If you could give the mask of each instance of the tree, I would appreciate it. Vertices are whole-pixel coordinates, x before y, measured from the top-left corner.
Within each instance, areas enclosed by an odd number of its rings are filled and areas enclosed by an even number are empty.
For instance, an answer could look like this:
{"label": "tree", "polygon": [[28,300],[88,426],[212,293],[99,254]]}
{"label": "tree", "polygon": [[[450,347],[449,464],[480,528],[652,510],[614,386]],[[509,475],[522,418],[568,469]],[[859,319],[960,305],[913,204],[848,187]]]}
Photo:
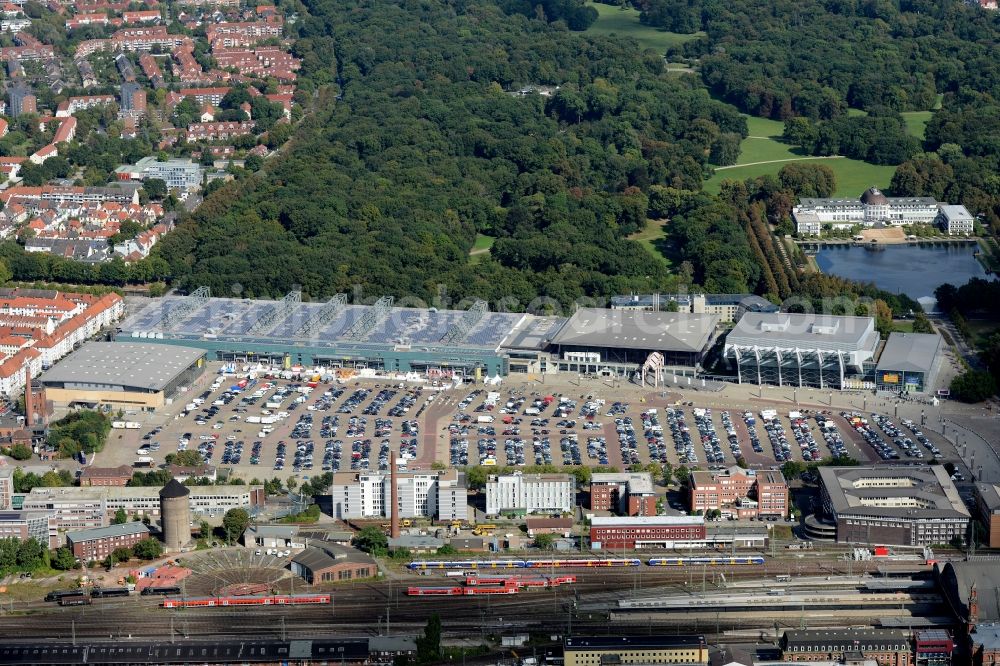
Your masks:
{"label": "tree", "polygon": [[934,333],[934,328],[926,314],[923,312],[917,312],[914,316],[913,325],[912,329],[914,333]]}
{"label": "tree", "polygon": [[357,548],[372,555],[381,555],[387,552],[388,546],[388,539],[385,533],[377,526],[367,526],[358,532],[352,540],[352,544]]}
{"label": "tree", "polygon": [[417,648],[417,662],[421,664],[429,664],[437,662],[441,660],[441,637],[442,629],[440,617],[437,613],[432,613],[428,619],[425,627],[424,634],[416,638]]}
{"label": "tree", "polygon": [[986,372],[975,370],[968,370],[953,379],[950,388],[952,396],[961,401],[969,403],[976,403],[981,402],[995,395],[997,391],[997,386],[993,376]]}
{"label": "tree", "polygon": [[799,461],[789,460],[782,465],[781,471],[787,481],[791,481],[799,477],[805,470],[805,465]]}
{"label": "tree", "polygon": [[157,539],[151,538],[146,538],[133,545],[132,550],[135,557],[144,560],[152,560],[160,557],[163,553],[163,545]]}
{"label": "tree", "polygon": [[167,464],[171,464],[183,467],[198,467],[204,464],[204,459],[200,453],[196,450],[188,449],[183,451],[179,451],[175,453],[167,454],[165,460]]}
{"label": "tree", "polygon": [[241,508],[234,508],[227,511],[224,515],[222,523],[223,529],[226,535],[226,539],[229,544],[234,543],[246,530],[250,523],[250,517],[247,511]]}
{"label": "tree", "polygon": [[458,552],[456,548],[450,544],[445,544],[436,550],[436,554],[440,556],[447,556],[456,554]]}
{"label": "tree", "polygon": [[120,547],[114,549],[108,557],[110,564],[109,569],[119,562],[126,562],[132,557],[132,553],[131,549],[124,547]]}
{"label": "tree", "polygon": [[115,513],[112,523],[113,524],[117,525],[126,523],[128,519],[126,511],[122,508],[118,508]]}
{"label": "tree", "polygon": [[73,568],[76,563],[76,559],[71,550],[66,547],[60,547],[53,552],[53,556],[51,558],[51,566],[55,569],[66,571]]}
{"label": "tree", "polygon": [[555,543],[555,537],[553,534],[543,533],[535,534],[534,541],[534,547],[544,550],[553,550]]}
{"label": "tree", "polygon": [[23,443],[17,443],[10,448],[9,455],[16,460],[21,461],[30,459],[33,454],[32,449]]}
{"label": "tree", "polygon": [[162,179],[156,178],[144,179],[142,188],[150,198],[150,200],[159,201],[163,199],[167,196],[168,192],[167,183]]}

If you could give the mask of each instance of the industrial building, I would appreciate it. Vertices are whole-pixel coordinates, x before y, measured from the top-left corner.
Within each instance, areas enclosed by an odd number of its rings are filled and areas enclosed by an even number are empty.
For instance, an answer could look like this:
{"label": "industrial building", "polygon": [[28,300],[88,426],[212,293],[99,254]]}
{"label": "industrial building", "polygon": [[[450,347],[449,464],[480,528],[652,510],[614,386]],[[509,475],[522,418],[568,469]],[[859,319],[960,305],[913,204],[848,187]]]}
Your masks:
{"label": "industrial building", "polygon": [[787,483],[781,471],[755,471],[734,466],[722,471],[695,471],[690,474],[690,509],[702,515],[711,510],[720,510],[722,517],[743,519],[762,517],[786,517],[789,511],[789,496]]}
{"label": "industrial building", "polygon": [[590,495],[590,510],[612,511],[621,515],[634,516],[652,516],[657,514],[657,503],[660,497],[654,490],[651,473],[646,472],[628,472],[624,473],[593,473],[591,478]]}
{"label": "industrial building", "polygon": [[135,521],[110,526],[70,532],[66,536],[67,544],[74,556],[84,561],[95,560],[102,560],[111,554],[116,548],[130,548],[140,541],[149,538],[149,529],[141,522]]}
{"label": "industrial building", "polygon": [[213,298],[205,286],[186,296],[167,296],[132,314],[118,329],[116,340],[197,347],[206,351],[210,360],[253,362],[288,368],[302,366],[336,369],[368,369],[388,373],[418,373],[431,378],[531,375],[562,372],[632,376],[653,351],[665,355],[665,366],[692,373],[715,338],[718,315],[581,308],[571,318],[490,312],[486,303],[480,300],[467,310],[395,307],[388,296],[371,305],[349,304],[343,293],[324,303],[303,302],[301,292],[295,290],[279,301]]}
{"label": "industrial building", "polygon": [[575,637],[566,638],[564,645],[564,666],[602,666],[602,664],[630,665],[683,664],[708,664],[709,658],[708,646],[703,636],[686,635],[628,636],[610,635],[609,636]]}
{"label": "industrial building", "polygon": [[707,536],[705,522],[703,516],[656,516],[634,517],[603,517],[595,516],[591,518],[590,539],[592,548],[610,550],[653,548],[700,547],[705,545]]}
{"label": "industrial building", "polygon": [[943,466],[938,465],[926,467],[896,467],[882,466],[860,467],[819,467],[822,506],[824,515],[836,524],[836,542],[852,543],[918,546],[947,543],[955,539],[966,540],[969,528],[970,514]]}
{"label": "industrial building", "polygon": [[376,577],[378,570],[377,564],[372,557],[356,549],[332,544],[323,544],[307,548],[293,557],[290,566],[292,573],[301,576],[308,584],[348,581]]}
{"label": "industrial building", "polygon": [[198,348],[137,343],[90,342],[43,374],[38,381],[45,390],[47,398],[57,405],[94,408],[105,406],[113,408],[155,410],[165,406],[181,387],[189,386],[204,370],[205,352]]}
{"label": "industrial building", "polygon": [[875,378],[877,390],[899,393],[929,393],[933,391],[934,381],[939,363],[942,340],[940,335],[936,334],[903,333],[893,332],[889,336],[878,359]]}
{"label": "industrial building", "polygon": [[511,514],[522,515],[536,513],[563,514],[571,512],[576,505],[575,496],[575,478],[567,474],[524,474],[517,472],[509,475],[490,476],[485,487],[487,515]]}
{"label": "industrial building", "polygon": [[736,370],[738,383],[763,384],[796,387],[813,387],[825,389],[861,388],[866,378],[874,368],[874,359],[880,340],[873,318],[865,317],[786,313],[746,313],[726,337],[724,355]]}
{"label": "industrial building", "polygon": [[[464,473],[453,468],[446,470],[398,471],[396,485],[400,518],[424,517],[445,521],[466,520],[468,500]],[[391,478],[388,472],[373,471],[369,472],[339,472],[335,474],[330,491],[333,517],[343,519],[353,519],[389,517]]]}

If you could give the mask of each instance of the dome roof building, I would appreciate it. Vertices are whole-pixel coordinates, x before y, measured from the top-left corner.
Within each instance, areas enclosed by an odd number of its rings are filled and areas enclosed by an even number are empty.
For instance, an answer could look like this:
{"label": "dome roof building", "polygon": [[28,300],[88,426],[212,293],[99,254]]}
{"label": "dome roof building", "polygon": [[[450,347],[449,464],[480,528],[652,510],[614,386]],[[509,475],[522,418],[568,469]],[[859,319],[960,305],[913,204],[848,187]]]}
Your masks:
{"label": "dome roof building", "polygon": [[873,206],[884,206],[889,205],[889,200],[877,187],[871,187],[862,194],[861,201],[863,204]]}

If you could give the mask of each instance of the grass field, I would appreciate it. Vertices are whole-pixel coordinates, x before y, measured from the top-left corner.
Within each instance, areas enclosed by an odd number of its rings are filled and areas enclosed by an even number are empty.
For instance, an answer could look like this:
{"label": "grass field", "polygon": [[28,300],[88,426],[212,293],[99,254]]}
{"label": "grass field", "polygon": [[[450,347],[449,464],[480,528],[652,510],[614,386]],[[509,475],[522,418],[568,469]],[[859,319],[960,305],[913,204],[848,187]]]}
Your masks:
{"label": "grass field", "polygon": [[837,177],[837,189],[835,196],[854,197],[873,185],[886,190],[896,167],[880,166],[846,158],[824,159],[810,158],[795,151],[799,150],[780,141],[784,126],[782,122],[754,117],[747,117],[749,135],[741,144],[741,153],[735,166],[716,170],[714,176],[705,182],[705,190],[712,193],[718,193],[722,181],[727,179],[742,180],[767,174],[776,174],[783,165],[797,161],[817,161],[831,168]]}
{"label": "grass field", "polygon": [[643,25],[639,21],[639,11],[630,8],[624,9],[599,3],[590,3],[600,14],[596,22],[587,30],[586,34],[607,36],[612,34],[623,37],[630,37],[635,39],[643,49],[649,48],[663,53],[670,47],[682,44],[695,38],[703,33],[689,34],[681,34],[662,31],[652,27]]}
{"label": "grass field", "polygon": [[669,267],[670,261],[661,249],[663,240],[666,236],[666,221],[647,220],[646,227],[641,231],[629,236],[629,240],[636,240],[647,249],[650,253],[664,264]]}
{"label": "grass field", "polygon": [[481,234],[477,234],[474,244],[470,252],[470,262],[475,263],[479,261],[488,254],[496,239],[492,237]]}
{"label": "grass field", "polygon": [[923,141],[927,124],[933,115],[933,111],[915,111],[911,112],[902,112],[908,133],[913,136]]}

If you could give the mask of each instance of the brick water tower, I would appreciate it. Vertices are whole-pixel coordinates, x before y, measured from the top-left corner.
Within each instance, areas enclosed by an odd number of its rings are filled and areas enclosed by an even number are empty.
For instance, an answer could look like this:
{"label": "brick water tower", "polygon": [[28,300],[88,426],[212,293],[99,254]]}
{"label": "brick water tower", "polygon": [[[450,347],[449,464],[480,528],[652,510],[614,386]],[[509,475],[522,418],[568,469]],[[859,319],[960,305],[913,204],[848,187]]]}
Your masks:
{"label": "brick water tower", "polygon": [[189,545],[191,538],[191,531],[190,527],[191,519],[189,493],[189,489],[175,479],[171,479],[159,492],[160,502],[160,516],[162,531],[162,537],[167,551],[179,551]]}

